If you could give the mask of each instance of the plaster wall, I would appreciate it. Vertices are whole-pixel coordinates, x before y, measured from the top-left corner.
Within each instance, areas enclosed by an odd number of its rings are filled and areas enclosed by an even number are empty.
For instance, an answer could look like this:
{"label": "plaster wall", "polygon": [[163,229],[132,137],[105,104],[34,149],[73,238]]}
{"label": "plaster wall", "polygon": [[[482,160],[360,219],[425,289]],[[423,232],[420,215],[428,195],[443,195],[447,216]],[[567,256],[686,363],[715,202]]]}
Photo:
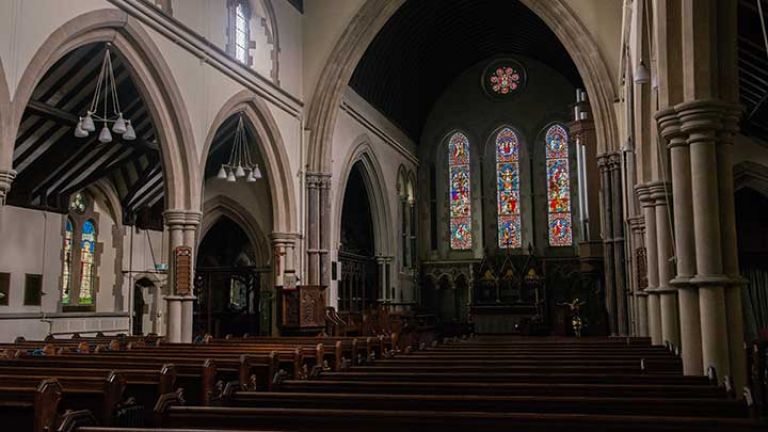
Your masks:
{"label": "plaster wall", "polygon": [[[375,161],[381,171],[367,174],[378,177],[383,186],[384,208],[379,208],[379,204],[372,204],[371,212],[383,212],[382,222],[386,224],[387,239],[376,239],[376,255],[389,256],[393,257],[390,267],[390,290],[394,289],[396,294],[405,301],[413,300],[412,286],[405,290],[399,285],[398,269],[402,267],[400,248],[400,222],[399,197],[397,189],[398,170],[401,165],[408,170],[415,171],[417,167],[415,156],[415,145],[409,138],[352,90],[348,88],[334,133],[331,193],[331,212],[332,228],[331,260],[337,261],[340,244],[340,225],[343,197],[346,187],[346,180],[355,160],[351,157],[361,145],[366,147],[370,158]],[[333,306],[337,305],[338,293],[336,281],[332,281],[329,298]],[[374,232],[382,231],[374,227]]]}
{"label": "plaster wall", "polygon": [[[40,340],[50,332],[65,333],[84,331],[122,332],[128,329],[128,318],[125,312],[115,309],[115,282],[121,269],[116,269],[116,258],[119,251],[114,247],[119,244],[113,236],[114,221],[97,200],[94,210],[99,213],[97,229],[97,263],[97,276],[96,307],[94,312],[61,313],[59,307],[61,284],[64,215],[10,206],[0,207],[0,238],[4,239],[2,244],[14,246],[0,248],[0,272],[11,273],[9,306],[0,306],[0,341],[10,341],[19,336]],[[41,274],[43,281],[41,306],[23,306],[25,274]],[[51,320],[50,324],[40,321],[42,317]]]}

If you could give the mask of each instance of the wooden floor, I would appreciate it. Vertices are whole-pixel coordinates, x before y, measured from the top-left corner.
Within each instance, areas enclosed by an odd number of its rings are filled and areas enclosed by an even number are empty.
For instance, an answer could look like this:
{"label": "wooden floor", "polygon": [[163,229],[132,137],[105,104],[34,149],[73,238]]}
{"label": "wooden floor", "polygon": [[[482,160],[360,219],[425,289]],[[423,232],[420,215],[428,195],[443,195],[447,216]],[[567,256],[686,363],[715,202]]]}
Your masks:
{"label": "wooden floor", "polygon": [[753,418],[753,410],[707,378],[683,376],[680,358],[644,339],[608,338],[571,338],[483,336],[453,339],[422,345],[424,349],[403,346],[396,335],[386,337],[258,338],[216,340],[204,345],[180,344],[146,345],[141,339],[114,341],[110,349],[94,350],[99,341],[52,341],[46,349],[48,356],[34,350],[43,342],[23,341],[3,346],[5,359],[0,361],[0,416],[13,430],[110,431],[236,430],[251,431],[463,431],[719,431],[768,430],[765,425]]}

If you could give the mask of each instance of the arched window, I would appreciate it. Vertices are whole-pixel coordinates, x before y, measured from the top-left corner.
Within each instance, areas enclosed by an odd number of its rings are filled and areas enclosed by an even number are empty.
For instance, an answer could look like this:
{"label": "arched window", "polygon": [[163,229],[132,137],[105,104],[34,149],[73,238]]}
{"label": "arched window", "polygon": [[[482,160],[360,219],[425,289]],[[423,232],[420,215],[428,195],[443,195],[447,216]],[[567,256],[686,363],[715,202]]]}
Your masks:
{"label": "arched window", "polygon": [[92,291],[93,293],[94,271],[94,258],[96,239],[96,229],[93,220],[86,220],[82,227],[80,249],[80,286],[78,298],[80,304],[92,304],[93,300]]}
{"label": "arched window", "polygon": [[570,196],[570,176],[568,154],[568,134],[564,127],[556,124],[547,129],[545,136],[546,154],[546,165],[548,208],[548,237],[550,246],[571,246],[573,242],[571,207]]}
{"label": "arched window", "polygon": [[71,196],[68,214],[64,220],[61,287],[61,303],[65,311],[75,311],[92,310],[95,304],[95,297],[97,290],[97,269],[98,265],[97,230],[99,214],[94,211],[94,203],[92,198],[83,192],[79,192]]}
{"label": "arched window", "polygon": [[497,184],[497,208],[498,240],[500,248],[522,248],[521,227],[520,202],[519,141],[517,135],[512,129],[505,127],[498,132],[495,140]]}
{"label": "arched window", "polygon": [[470,184],[470,145],[466,135],[456,132],[449,138],[449,182],[450,204],[450,241],[451,249],[458,250],[464,250],[471,249],[472,245],[471,195]]}
{"label": "arched window", "polygon": [[250,30],[251,12],[250,7],[247,0],[228,0],[228,37],[227,52],[240,62],[246,65],[251,65],[252,63],[249,51],[252,47]]}
{"label": "arched window", "polygon": [[74,236],[74,226],[71,218],[67,217],[65,223],[64,237],[63,254],[62,285],[62,304],[70,304],[71,276],[72,256],[73,246],[72,244]]}

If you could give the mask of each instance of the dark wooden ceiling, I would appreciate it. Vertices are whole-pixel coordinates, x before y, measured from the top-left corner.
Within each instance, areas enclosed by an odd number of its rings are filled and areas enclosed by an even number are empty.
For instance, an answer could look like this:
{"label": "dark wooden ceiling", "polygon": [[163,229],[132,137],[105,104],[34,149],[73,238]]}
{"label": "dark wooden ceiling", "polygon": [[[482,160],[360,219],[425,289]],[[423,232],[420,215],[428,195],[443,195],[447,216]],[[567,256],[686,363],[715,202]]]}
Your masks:
{"label": "dark wooden ceiling", "polygon": [[70,195],[102,179],[112,184],[122,203],[124,223],[133,224],[137,218],[157,221],[164,207],[164,184],[160,155],[150,114],[119,54],[112,50],[115,78],[124,116],[132,121],[137,135],[136,141],[124,142],[114,133],[112,143],[102,144],[96,140],[98,131],[85,138],[76,138],[73,134],[79,115],[83,115],[92,99],[105,50],[105,44],[99,43],[81,47],[66,55],[49,70],[34,90],[31,101],[25,110],[15,144],[13,167],[18,172],[9,197],[9,204],[57,212],[66,212]]}
{"label": "dark wooden ceiling", "polygon": [[[763,145],[768,145],[768,53],[764,44],[757,4],[755,0],[739,0],[738,9],[738,59],[740,99],[745,109],[742,121],[742,129],[745,134],[761,140]],[[768,0],[761,0],[764,13],[768,14]]]}
{"label": "dark wooden ceiling", "polygon": [[554,34],[542,20],[517,0],[408,0],[385,25],[370,45],[358,65],[350,82],[351,87],[417,141],[427,116],[436,100],[458,75],[482,60],[504,55],[522,55],[539,61],[560,72],[576,86],[581,87],[581,79],[575,66],[565,49]]}

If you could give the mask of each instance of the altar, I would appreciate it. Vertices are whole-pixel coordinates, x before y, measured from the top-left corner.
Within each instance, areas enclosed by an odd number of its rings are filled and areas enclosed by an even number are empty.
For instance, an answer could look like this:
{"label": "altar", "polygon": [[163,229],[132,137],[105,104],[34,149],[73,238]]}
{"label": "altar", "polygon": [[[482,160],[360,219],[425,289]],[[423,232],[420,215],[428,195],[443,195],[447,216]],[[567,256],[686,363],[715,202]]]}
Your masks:
{"label": "altar", "polygon": [[547,332],[546,318],[547,306],[540,261],[530,253],[526,255],[513,255],[508,253],[497,256],[486,256],[475,268],[475,275],[472,286],[472,304],[470,308],[470,319],[474,324],[475,332],[479,334],[539,334]]}

